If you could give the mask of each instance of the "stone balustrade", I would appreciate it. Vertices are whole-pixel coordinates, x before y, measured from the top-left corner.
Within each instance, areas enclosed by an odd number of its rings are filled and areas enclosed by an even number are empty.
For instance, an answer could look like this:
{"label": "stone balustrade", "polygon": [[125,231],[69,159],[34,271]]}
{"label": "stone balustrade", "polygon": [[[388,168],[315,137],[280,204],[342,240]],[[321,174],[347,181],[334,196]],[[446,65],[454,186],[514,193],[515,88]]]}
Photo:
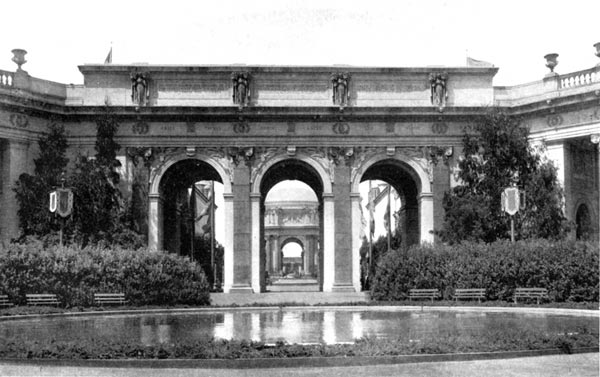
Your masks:
{"label": "stone balustrade", "polygon": [[13,85],[14,77],[14,73],[8,71],[0,70],[0,87],[12,87]]}
{"label": "stone balustrade", "polygon": [[560,75],[559,80],[559,89],[577,87],[587,85],[598,82],[600,82],[600,71],[595,67],[590,69],[574,72],[568,74]]}

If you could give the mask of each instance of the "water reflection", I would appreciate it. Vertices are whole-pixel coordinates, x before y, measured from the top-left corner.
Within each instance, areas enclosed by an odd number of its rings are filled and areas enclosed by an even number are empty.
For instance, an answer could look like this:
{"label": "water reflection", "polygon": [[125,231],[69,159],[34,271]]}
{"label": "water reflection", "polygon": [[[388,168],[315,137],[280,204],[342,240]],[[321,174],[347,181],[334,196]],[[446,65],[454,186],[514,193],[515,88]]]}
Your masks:
{"label": "water reflection", "polygon": [[310,310],[272,310],[224,311],[189,313],[157,314],[51,318],[32,320],[15,320],[0,322],[0,336],[8,339],[19,337],[37,341],[66,340],[74,338],[108,340],[137,340],[146,345],[173,342],[177,340],[196,340],[206,338],[235,339],[248,339],[270,343],[285,341],[289,343],[323,343],[330,344],[353,341],[363,337],[416,339],[448,333],[483,334],[489,331],[503,331],[507,328],[534,330],[544,334],[551,333],[577,332],[579,327],[585,326],[598,333],[598,319],[594,317],[578,317],[537,314],[426,311],[422,312],[393,311],[327,310]]}

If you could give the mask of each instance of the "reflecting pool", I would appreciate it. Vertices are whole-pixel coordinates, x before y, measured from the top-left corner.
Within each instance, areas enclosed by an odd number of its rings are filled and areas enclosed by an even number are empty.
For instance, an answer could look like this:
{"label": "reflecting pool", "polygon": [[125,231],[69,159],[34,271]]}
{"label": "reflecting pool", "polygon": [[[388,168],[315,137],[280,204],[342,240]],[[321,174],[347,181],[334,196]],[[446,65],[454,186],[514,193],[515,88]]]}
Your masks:
{"label": "reflecting pool", "polygon": [[87,340],[107,340],[138,341],[147,345],[172,342],[176,340],[189,340],[209,338],[236,339],[248,339],[270,343],[285,341],[289,343],[339,343],[350,342],[362,337],[419,339],[457,331],[466,334],[484,334],[488,331],[502,331],[507,328],[533,330],[543,333],[562,333],[577,332],[582,326],[598,333],[598,316],[578,316],[529,313],[458,311],[410,311],[359,309],[261,309],[194,311],[147,314],[128,314],[93,316],[68,316],[0,321],[0,336],[6,339],[21,338],[38,341],[82,339]]}

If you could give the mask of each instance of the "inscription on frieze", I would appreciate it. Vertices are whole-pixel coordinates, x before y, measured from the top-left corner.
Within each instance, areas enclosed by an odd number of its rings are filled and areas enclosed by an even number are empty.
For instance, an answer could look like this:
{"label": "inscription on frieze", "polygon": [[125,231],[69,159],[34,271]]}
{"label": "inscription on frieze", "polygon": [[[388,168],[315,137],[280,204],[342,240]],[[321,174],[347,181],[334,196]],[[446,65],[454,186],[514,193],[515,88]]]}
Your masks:
{"label": "inscription on frieze", "polygon": [[212,79],[202,80],[195,79],[177,80],[156,80],[156,84],[159,91],[182,92],[195,92],[204,91],[215,92],[226,91],[230,90],[228,81],[224,76],[224,80],[216,80]]}

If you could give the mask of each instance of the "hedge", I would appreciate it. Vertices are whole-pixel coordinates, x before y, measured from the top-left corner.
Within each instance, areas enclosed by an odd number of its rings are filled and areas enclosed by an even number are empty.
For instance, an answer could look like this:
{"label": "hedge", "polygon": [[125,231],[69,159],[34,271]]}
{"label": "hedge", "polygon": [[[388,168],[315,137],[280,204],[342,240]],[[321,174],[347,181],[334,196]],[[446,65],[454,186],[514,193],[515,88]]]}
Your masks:
{"label": "hedge", "polygon": [[11,300],[17,304],[26,304],[25,293],[54,293],[65,307],[84,306],[93,306],[93,292],[123,292],[132,305],[172,305],[177,304],[208,305],[210,301],[208,284],[204,273],[198,264],[178,255],[141,249],[137,250],[111,249],[97,247],[53,246],[45,248],[40,241],[30,241],[20,244],[11,244],[0,252],[0,294],[8,294]]}
{"label": "hedge", "polygon": [[599,301],[599,247],[590,243],[570,241],[529,240],[517,242],[513,244],[507,241],[499,241],[491,244],[477,243],[464,243],[456,245],[430,245],[418,246],[404,250],[393,250],[387,253],[378,261],[372,283],[371,292],[372,298],[378,300],[402,300],[408,298],[408,290],[415,288],[438,288],[445,299],[450,299],[455,288],[485,288],[488,300],[511,300],[516,287],[540,287],[548,289],[550,299],[555,302],[572,301]]}

